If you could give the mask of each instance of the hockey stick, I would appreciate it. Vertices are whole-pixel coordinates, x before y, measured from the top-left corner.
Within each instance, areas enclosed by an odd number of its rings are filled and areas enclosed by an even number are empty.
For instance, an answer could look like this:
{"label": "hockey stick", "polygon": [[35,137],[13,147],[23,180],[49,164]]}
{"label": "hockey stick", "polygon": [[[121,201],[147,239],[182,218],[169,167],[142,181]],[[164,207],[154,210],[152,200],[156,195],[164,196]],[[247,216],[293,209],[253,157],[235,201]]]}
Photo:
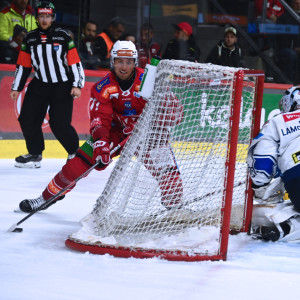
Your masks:
{"label": "hockey stick", "polygon": [[[86,176],[94,169],[98,166],[104,165],[97,162],[92,166],[85,172],[68,185],[64,188],[54,195],[47,201],[42,205],[35,210],[30,213],[18,222],[12,225],[8,230],[8,232],[22,232],[23,228],[18,227],[18,226],[29,218],[36,213],[41,210],[47,207],[50,203],[54,201],[73,185],[81,179]],[[127,141],[129,137],[129,136],[122,141],[114,148],[112,149],[110,153],[112,154],[119,150]]]}
{"label": "hockey stick", "polygon": [[[195,198],[190,201],[188,201],[185,203],[184,203],[185,205],[197,202],[205,198],[213,195],[218,194],[224,191],[226,189],[219,189],[221,190],[217,190],[203,195],[199,197]],[[241,181],[243,182],[239,182],[235,184],[234,184],[233,188],[235,188],[242,185],[243,184],[245,184],[245,181]]]}

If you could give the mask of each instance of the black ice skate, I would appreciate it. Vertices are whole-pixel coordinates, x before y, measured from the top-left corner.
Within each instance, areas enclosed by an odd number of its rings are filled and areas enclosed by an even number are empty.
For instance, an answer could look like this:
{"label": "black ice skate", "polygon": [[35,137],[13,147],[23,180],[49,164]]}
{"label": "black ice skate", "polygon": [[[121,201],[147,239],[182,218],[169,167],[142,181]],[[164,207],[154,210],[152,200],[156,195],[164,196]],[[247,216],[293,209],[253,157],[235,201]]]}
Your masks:
{"label": "black ice skate", "polygon": [[20,202],[19,207],[21,211],[29,213],[35,210],[41,206],[45,203],[46,203],[46,201],[43,197],[42,195],[35,199],[26,199]]}
{"label": "black ice skate", "polygon": [[38,155],[26,154],[27,155],[22,155],[17,157],[15,160],[16,161],[15,166],[21,168],[40,168],[41,166],[42,155]]}
{"label": "black ice skate", "polygon": [[[42,195],[35,199],[26,199],[20,202],[19,206],[20,210],[24,212],[29,213],[37,209],[45,203],[47,202],[43,197]],[[53,201],[49,201],[49,204],[46,205],[41,209],[44,210],[46,209],[58,201],[63,199],[65,196],[64,194]]]}

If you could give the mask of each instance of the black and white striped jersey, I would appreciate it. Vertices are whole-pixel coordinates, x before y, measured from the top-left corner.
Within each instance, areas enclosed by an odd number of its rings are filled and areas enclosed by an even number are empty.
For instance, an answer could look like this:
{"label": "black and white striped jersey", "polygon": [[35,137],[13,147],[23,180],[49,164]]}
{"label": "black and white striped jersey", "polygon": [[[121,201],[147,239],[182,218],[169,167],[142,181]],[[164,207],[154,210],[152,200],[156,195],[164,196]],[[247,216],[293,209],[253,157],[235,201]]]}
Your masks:
{"label": "black and white striped jersey", "polygon": [[80,88],[84,87],[85,78],[84,71],[73,40],[67,32],[61,28],[51,26],[48,30],[43,31],[39,28],[28,33],[22,44],[18,59],[16,68],[15,79],[12,86],[12,90],[20,91],[23,89],[27,79],[33,67],[35,72],[35,77],[45,83],[57,83],[61,82],[72,81],[72,86]]}

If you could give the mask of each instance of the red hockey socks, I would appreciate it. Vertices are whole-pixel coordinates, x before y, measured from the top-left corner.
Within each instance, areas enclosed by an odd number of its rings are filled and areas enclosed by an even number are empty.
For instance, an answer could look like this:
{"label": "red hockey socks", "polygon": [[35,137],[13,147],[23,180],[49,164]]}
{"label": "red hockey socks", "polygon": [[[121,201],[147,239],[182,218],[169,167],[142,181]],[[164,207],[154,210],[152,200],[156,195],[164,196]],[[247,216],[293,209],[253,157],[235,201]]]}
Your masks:
{"label": "red hockey socks", "polygon": [[[81,158],[76,156],[65,164],[60,172],[55,175],[55,176],[50,182],[46,188],[43,192],[42,195],[45,200],[48,200],[59,192],[64,188],[71,184],[71,183],[85,172],[87,171],[90,166],[84,162]],[[69,192],[75,187],[76,183],[75,183],[69,187],[62,195],[64,195]],[[59,196],[58,201],[60,198]]]}

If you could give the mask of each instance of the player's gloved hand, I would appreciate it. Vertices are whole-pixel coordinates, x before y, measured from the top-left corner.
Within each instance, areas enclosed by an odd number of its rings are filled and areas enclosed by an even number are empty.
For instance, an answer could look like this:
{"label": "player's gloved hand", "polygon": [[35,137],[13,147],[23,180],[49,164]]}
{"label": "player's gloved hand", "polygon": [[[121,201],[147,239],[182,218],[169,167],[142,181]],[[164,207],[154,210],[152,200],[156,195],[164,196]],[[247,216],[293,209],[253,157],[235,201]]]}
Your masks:
{"label": "player's gloved hand", "polygon": [[93,143],[93,162],[94,164],[98,162],[100,162],[106,165],[107,164],[110,162],[110,148],[109,143],[107,139],[101,139],[103,140],[99,140]]}

